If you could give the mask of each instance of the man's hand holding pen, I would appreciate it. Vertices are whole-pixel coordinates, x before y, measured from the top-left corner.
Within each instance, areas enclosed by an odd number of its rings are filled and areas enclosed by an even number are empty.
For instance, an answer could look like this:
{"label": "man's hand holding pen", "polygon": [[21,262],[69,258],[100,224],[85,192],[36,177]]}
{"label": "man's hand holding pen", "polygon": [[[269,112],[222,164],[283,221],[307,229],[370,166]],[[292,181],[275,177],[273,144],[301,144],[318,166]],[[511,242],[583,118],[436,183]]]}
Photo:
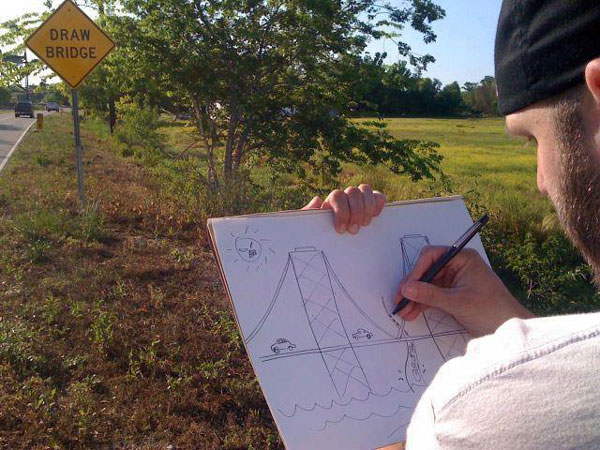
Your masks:
{"label": "man's hand holding pen", "polygon": [[[398,313],[398,317],[408,321],[416,319],[421,312],[430,307],[436,307],[450,314],[474,336],[480,336],[492,333],[503,323],[510,318],[531,318],[535,316],[521,305],[511,294],[498,277],[475,250],[464,249],[451,259],[430,283],[418,281],[433,264],[447,251],[448,247],[427,246],[423,249],[413,269],[400,284],[396,301],[399,302],[404,297],[412,301]],[[362,226],[367,226],[381,211],[385,202],[385,195],[364,184],[357,187],[350,187],[344,190],[334,190],[324,201],[316,197],[302,209],[332,209],[333,224],[338,232],[356,234]]]}

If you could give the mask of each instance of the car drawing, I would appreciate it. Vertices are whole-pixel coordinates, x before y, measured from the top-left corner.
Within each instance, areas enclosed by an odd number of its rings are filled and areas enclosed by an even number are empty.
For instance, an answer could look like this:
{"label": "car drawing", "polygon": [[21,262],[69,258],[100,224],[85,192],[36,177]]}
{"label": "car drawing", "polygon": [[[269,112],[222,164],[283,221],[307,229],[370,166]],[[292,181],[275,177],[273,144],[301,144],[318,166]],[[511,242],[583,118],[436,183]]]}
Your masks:
{"label": "car drawing", "polygon": [[278,338],[271,347],[272,351],[277,354],[283,352],[287,352],[292,350],[296,348],[296,345],[292,343],[288,340],[284,338]]}
{"label": "car drawing", "polygon": [[352,334],[352,336],[355,340],[359,340],[364,338],[369,339],[373,338],[373,334],[367,330],[366,330],[362,328],[358,328],[356,332]]}

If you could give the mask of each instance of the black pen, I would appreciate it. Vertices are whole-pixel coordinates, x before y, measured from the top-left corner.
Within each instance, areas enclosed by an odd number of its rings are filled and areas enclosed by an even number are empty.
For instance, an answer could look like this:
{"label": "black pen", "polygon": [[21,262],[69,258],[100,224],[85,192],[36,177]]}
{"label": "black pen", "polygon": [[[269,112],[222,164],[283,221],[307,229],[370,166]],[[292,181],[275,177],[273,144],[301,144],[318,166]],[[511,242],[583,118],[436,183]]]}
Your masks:
{"label": "black pen", "polygon": [[[462,248],[471,240],[488,221],[489,219],[487,214],[476,222],[435,262],[425,273],[419,280],[421,282],[431,282],[454,256],[459,253]],[[395,315],[410,303],[409,299],[403,297],[393,310],[391,315]]]}

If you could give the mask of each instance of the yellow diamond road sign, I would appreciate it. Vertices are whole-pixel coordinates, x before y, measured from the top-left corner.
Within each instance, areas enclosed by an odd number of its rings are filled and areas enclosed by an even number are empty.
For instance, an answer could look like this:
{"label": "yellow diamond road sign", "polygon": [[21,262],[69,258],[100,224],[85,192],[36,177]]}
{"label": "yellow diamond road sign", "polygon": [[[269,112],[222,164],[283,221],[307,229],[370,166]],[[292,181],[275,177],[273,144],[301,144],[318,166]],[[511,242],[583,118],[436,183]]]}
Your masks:
{"label": "yellow diamond road sign", "polygon": [[66,0],[33,34],[26,42],[27,47],[32,51],[58,75],[73,88],[77,88],[110,51],[114,48],[115,44],[89,17],[70,0]]}

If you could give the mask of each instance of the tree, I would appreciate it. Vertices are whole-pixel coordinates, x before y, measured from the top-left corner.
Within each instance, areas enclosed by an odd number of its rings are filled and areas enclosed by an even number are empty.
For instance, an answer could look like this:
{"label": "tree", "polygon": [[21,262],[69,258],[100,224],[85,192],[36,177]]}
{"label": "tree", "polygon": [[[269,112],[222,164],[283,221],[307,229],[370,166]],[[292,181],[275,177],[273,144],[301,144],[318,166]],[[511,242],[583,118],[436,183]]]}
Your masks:
{"label": "tree", "polygon": [[[444,11],[429,0],[407,0],[399,7],[371,0],[183,0],[122,0],[124,15],[119,19],[122,26],[135,30],[125,42],[119,42],[123,52],[136,55],[120,69],[134,75],[137,70],[192,106],[199,136],[205,148],[208,168],[207,181],[212,187],[233,177],[244,162],[254,158],[283,170],[303,174],[308,170],[337,175],[343,162],[385,163],[394,171],[407,173],[415,179],[432,176],[437,171],[440,159],[431,144],[395,140],[383,129],[367,129],[349,121],[344,115],[351,103],[351,87],[357,80],[356,66],[369,38],[395,38],[406,22],[422,33],[426,42],[436,40],[430,23],[444,16]],[[399,43],[400,50],[419,70],[431,61],[431,57],[416,57],[404,43]]]}
{"label": "tree", "polygon": [[66,85],[63,83],[59,83],[54,85],[51,85],[48,93],[46,97],[46,102],[55,102],[61,104],[61,105],[68,104],[70,100],[68,93],[68,89],[66,89]]}
{"label": "tree", "polygon": [[417,82],[418,90],[420,94],[422,104],[421,107],[423,111],[427,114],[434,114],[436,110],[436,104],[437,96],[441,89],[441,83],[439,79],[422,78]]}
{"label": "tree", "polygon": [[463,100],[466,106],[474,112],[490,116],[494,115],[498,115],[498,104],[496,84],[494,78],[490,76],[487,76],[478,83],[467,82],[463,87],[464,91],[463,96]]}
{"label": "tree", "polygon": [[20,56],[25,54],[25,39],[51,14],[50,9],[52,6],[52,0],[45,0],[44,5],[47,9],[44,13],[40,14],[36,13],[27,13],[18,18],[13,19],[0,23],[0,47],[7,49],[4,55],[0,55],[0,86],[7,86],[19,84],[25,77],[41,73],[44,67],[39,60],[27,61]]}
{"label": "tree", "polygon": [[0,86],[0,105],[8,105],[10,102],[11,98],[11,94],[9,90],[7,88]]}
{"label": "tree", "polygon": [[363,57],[356,60],[356,73],[358,74],[351,86],[350,96],[353,109],[372,112],[380,111],[383,103],[385,103],[385,87],[383,84],[383,78],[385,74],[385,67],[383,63],[387,55],[386,53],[376,53],[374,58],[367,54]]}
{"label": "tree", "polygon": [[460,88],[457,82],[453,82],[453,83],[446,85],[439,94],[438,99],[438,110],[440,114],[449,115],[458,113],[462,109],[463,105],[463,101]]}

